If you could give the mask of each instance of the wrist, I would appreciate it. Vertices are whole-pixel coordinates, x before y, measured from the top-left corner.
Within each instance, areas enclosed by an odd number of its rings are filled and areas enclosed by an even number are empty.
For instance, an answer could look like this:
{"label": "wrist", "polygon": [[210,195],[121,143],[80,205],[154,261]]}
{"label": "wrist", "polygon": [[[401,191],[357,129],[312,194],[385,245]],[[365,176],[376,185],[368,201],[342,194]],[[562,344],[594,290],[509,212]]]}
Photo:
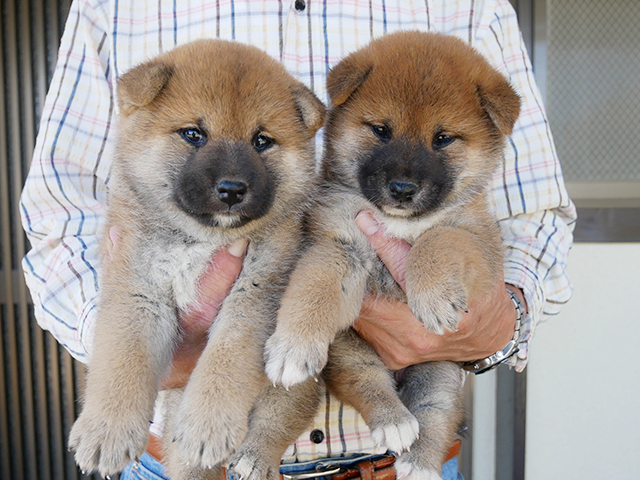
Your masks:
{"label": "wrist", "polygon": [[527,313],[526,304],[521,290],[508,284],[505,287],[510,300],[513,304],[515,312],[515,324],[513,336],[512,338],[503,349],[488,357],[479,360],[462,363],[463,369],[478,374],[486,372],[493,369],[506,361],[517,353],[519,349],[518,345],[520,340],[525,318]]}
{"label": "wrist", "polygon": [[508,291],[510,290],[518,296],[521,302],[524,309],[524,316],[525,318],[528,312],[528,304],[526,300],[526,298],[522,289],[521,288],[509,283],[505,283],[505,286]]}

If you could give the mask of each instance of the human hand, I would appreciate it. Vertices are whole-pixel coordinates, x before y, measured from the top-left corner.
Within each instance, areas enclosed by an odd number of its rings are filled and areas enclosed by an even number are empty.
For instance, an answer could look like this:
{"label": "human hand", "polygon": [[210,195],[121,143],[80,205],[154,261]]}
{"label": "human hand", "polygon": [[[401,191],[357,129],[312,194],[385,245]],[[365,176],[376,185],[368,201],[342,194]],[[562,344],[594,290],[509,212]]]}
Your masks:
{"label": "human hand", "polygon": [[[419,320],[415,318],[406,304],[381,297],[377,298],[371,297],[366,298],[354,327],[361,337],[371,344],[386,365],[394,371],[413,364],[429,361],[446,360],[460,362],[485,358],[504,348],[514,335],[516,314],[514,305],[506,291],[504,280],[500,279],[486,296],[469,302],[468,313],[463,313],[457,333],[446,331],[444,335],[438,335],[426,329]],[[401,288],[405,289],[405,261],[411,246],[404,241],[386,236],[370,214],[361,211],[355,221]],[[513,290],[524,300],[521,290],[510,285]]]}
{"label": "human hand", "polygon": [[[179,342],[176,346],[172,362],[163,378],[161,389],[167,389],[185,386],[206,344],[208,338],[207,333],[214,320],[223,301],[228,294],[233,284],[240,273],[247,246],[247,240],[241,239],[230,245],[215,252],[211,259],[209,266],[199,281],[200,298],[204,301],[180,313],[179,319],[181,334]],[[118,227],[111,227],[108,233],[109,239],[107,253],[105,260],[108,261],[111,254],[117,250],[120,232]]]}

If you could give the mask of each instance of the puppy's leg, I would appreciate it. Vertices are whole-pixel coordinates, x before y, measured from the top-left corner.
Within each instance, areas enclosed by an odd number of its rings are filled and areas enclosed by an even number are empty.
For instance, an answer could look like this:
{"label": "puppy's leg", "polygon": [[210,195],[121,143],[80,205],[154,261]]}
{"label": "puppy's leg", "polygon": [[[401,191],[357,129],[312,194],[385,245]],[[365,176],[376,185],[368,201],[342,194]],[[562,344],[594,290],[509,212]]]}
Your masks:
{"label": "puppy's leg", "polygon": [[268,382],[264,370],[264,346],[268,336],[274,331],[277,307],[296,253],[283,249],[283,244],[295,248],[295,238],[279,238],[274,234],[267,242],[250,244],[242,271],[224,302],[210,330],[207,344],[190,378],[176,416],[175,439],[181,455],[191,464],[209,468],[227,460],[240,444],[247,430],[248,414],[255,400]]}
{"label": "puppy's leg", "polygon": [[493,236],[453,227],[435,227],[422,234],[412,248],[407,259],[406,288],[408,304],[414,315],[423,322],[428,329],[436,333],[443,334],[445,330],[456,331],[462,312],[466,311],[469,300],[479,298],[491,289],[500,276],[502,265],[502,252],[497,235]]}
{"label": "puppy's leg", "polygon": [[260,394],[250,413],[248,433],[237,452],[232,456],[229,463],[230,469],[236,473],[244,480],[280,480],[279,467],[281,459],[288,446],[296,440],[308,426],[316,413],[320,398],[321,389],[319,384],[310,378],[306,382],[293,386],[288,392],[282,387],[267,386]]}
{"label": "puppy's leg", "polygon": [[162,440],[163,454],[163,463],[165,467],[167,476],[173,480],[225,480],[223,468],[218,465],[211,469],[205,469],[201,467],[187,464],[180,456],[175,444],[172,440],[174,435],[175,421],[175,415],[185,388],[176,388],[162,392],[163,396],[164,410],[165,414]]}
{"label": "puppy's leg", "polygon": [[329,352],[329,361],[322,375],[329,389],[340,400],[355,407],[363,417],[370,429],[376,445],[398,453],[409,449],[418,436],[418,422],[398,397],[393,376],[370,345],[360,338],[353,329],[348,329],[337,336]]}
{"label": "puppy's leg", "polygon": [[101,288],[101,301],[96,328],[93,353],[89,365],[83,409],[70,434],[69,445],[75,452],[75,460],[83,471],[97,471],[104,476],[118,473],[131,461],[136,459],[144,452],[149,437],[148,426],[152,418],[154,404],[161,376],[170,360],[178,332],[175,309],[158,299],[167,298],[168,294],[150,281],[139,281],[143,277],[132,271],[124,259],[131,239],[123,238],[119,252],[111,260]]}
{"label": "puppy's leg", "polygon": [[366,257],[352,244],[335,238],[316,243],[307,250],[297,265],[291,277],[290,283],[283,297],[277,320],[276,332],[267,341],[265,352],[267,376],[275,384],[281,384],[287,387],[319,375],[327,362],[329,346],[338,332],[350,326],[358,315],[365,292],[368,273]]}
{"label": "puppy's leg", "polygon": [[404,376],[400,382],[400,397],[405,404],[417,419],[420,425],[419,437],[408,452],[403,453],[396,463],[397,478],[408,478],[412,480],[439,480],[442,466],[447,450],[451,446],[464,419],[464,412],[462,392],[465,377],[461,367],[451,362],[431,362],[407,367],[404,372]]}
{"label": "puppy's leg", "polygon": [[175,440],[183,459],[193,465],[210,468],[226,460],[241,442],[247,430],[247,416],[255,398],[268,383],[260,362],[266,335],[258,331],[261,327],[254,325],[253,320],[265,316],[259,312],[264,311],[268,298],[257,297],[253,302],[240,302],[234,291],[240,288],[253,288],[244,282],[238,281],[225,301],[210,332],[210,338],[190,378],[177,413],[175,432]]}

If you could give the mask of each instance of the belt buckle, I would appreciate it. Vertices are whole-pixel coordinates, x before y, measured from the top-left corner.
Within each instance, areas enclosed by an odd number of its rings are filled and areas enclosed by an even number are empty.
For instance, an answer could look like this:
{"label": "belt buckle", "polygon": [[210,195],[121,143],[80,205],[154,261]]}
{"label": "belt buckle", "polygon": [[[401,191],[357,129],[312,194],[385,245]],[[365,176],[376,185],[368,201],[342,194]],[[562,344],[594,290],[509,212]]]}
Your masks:
{"label": "belt buckle", "polygon": [[294,473],[288,474],[282,474],[283,479],[288,480],[300,480],[317,478],[327,476],[331,476],[341,472],[341,467],[336,467],[338,468],[334,468],[321,471],[309,472]]}

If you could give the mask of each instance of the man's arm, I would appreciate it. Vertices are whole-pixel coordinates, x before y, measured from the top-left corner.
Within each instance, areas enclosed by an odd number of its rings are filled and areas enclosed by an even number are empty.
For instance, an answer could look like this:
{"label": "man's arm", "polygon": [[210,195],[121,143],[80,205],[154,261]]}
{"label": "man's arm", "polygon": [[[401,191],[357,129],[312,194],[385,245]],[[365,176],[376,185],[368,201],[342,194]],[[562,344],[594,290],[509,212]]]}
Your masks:
{"label": "man's arm", "polygon": [[115,116],[110,70],[107,12],[86,2],[74,2],[71,8],[59,51],[57,64],[45,103],[30,169],[21,198],[22,223],[32,247],[23,260],[23,269],[33,300],[37,322],[48,331],[78,360],[86,362],[90,349],[99,273],[99,250],[98,231],[106,198],[112,136]]}

